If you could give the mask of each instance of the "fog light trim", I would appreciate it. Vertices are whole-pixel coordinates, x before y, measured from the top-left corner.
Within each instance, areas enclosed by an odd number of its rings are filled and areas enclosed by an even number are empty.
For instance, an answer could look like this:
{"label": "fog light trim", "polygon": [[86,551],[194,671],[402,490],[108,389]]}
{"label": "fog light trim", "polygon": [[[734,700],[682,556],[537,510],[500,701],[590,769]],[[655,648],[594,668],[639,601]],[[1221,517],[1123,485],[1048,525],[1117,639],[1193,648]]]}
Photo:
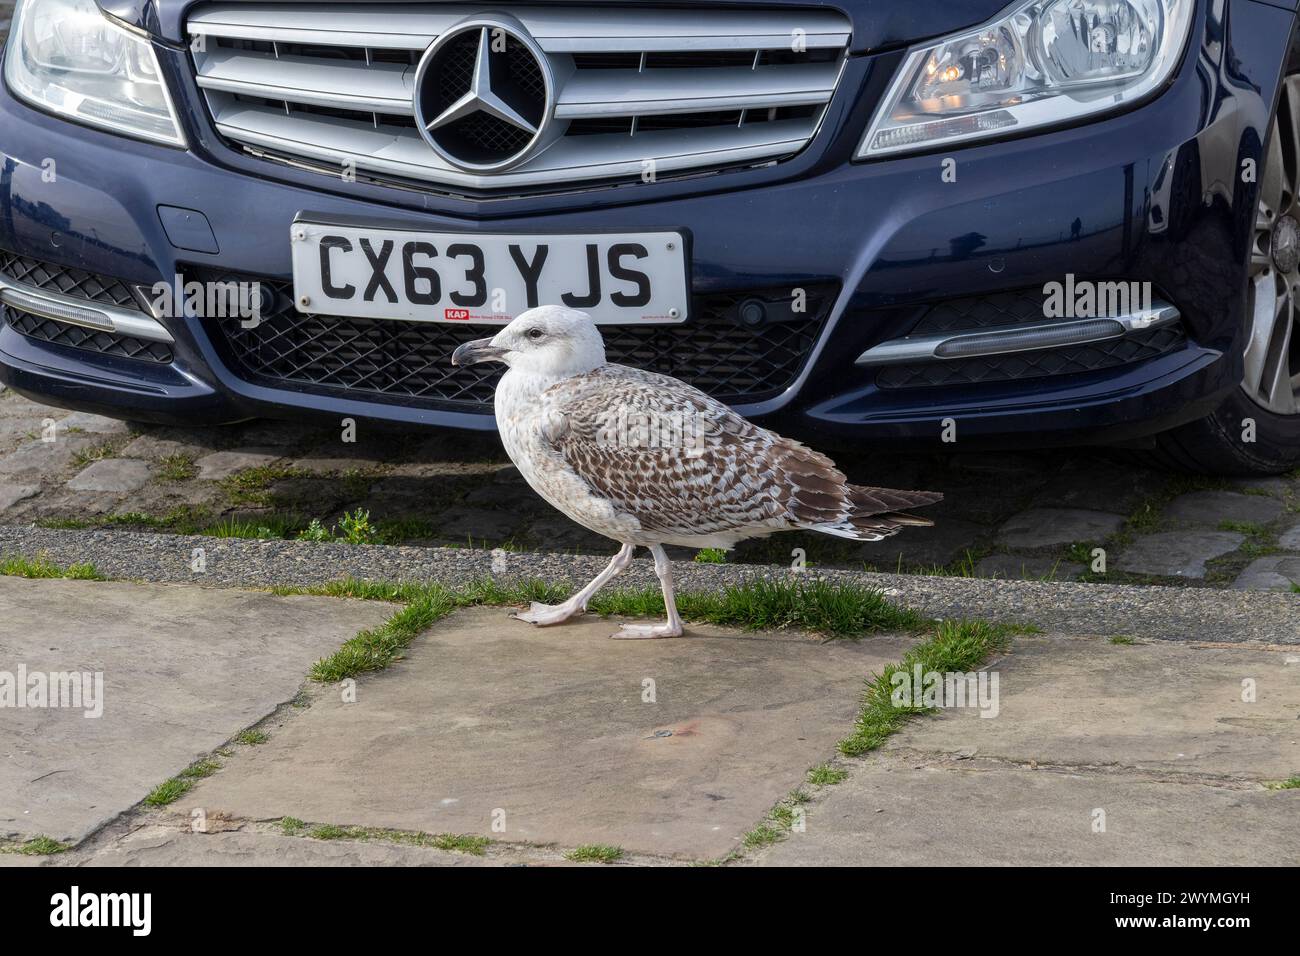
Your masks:
{"label": "fog light trim", "polygon": [[1111,317],[984,329],[963,333],[948,333],[905,337],[882,342],[863,352],[854,363],[859,366],[875,366],[934,361],[947,361],[1073,346],[1124,336],[1133,332],[1173,324],[1181,318],[1178,308],[1169,303],[1157,300],[1149,310]]}
{"label": "fog light trim", "polygon": [[138,312],[98,303],[91,303],[75,297],[48,291],[14,281],[6,276],[0,275],[0,302],[15,309],[56,321],[104,332],[168,343],[173,343],[173,337],[161,323]]}

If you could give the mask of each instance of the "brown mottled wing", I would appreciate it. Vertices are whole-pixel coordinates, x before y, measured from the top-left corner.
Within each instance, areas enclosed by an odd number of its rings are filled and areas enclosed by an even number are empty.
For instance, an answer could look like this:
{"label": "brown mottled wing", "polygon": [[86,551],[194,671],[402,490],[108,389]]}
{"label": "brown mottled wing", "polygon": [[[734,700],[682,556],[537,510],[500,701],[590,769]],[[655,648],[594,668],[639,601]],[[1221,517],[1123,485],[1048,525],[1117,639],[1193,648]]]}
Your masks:
{"label": "brown mottled wing", "polygon": [[777,529],[843,521],[851,511],[845,478],[825,456],[750,423],[696,389],[669,377],[609,364],[551,387],[542,396],[547,439],[560,457],[601,498],[609,501],[620,512],[635,517],[645,530],[670,536],[707,535],[747,528]]}

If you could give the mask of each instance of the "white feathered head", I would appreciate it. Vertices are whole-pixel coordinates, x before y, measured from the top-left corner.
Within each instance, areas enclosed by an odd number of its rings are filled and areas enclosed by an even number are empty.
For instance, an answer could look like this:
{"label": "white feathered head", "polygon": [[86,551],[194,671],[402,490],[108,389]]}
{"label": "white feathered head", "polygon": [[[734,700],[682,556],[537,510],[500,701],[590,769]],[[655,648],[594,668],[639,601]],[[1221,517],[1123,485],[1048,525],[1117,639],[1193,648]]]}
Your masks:
{"label": "white feathered head", "polygon": [[521,313],[493,337],[465,343],[456,349],[451,358],[452,364],[460,366],[489,361],[503,362],[511,368],[559,380],[590,371],[606,363],[603,339],[594,323],[586,313],[558,305],[545,305]]}

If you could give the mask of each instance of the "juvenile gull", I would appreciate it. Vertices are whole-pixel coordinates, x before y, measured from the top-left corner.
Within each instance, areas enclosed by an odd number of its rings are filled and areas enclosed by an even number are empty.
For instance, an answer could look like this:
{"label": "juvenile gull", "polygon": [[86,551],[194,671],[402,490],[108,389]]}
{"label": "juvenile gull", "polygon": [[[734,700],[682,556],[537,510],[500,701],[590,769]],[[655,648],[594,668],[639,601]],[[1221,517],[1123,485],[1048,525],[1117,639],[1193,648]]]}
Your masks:
{"label": "juvenile gull", "polygon": [[536,625],[554,625],[584,612],[594,593],[630,564],[635,547],[646,546],[653,556],[667,611],[667,622],[654,625],[623,625],[616,638],[676,637],[683,633],[664,544],[729,549],[738,541],[801,528],[859,541],[877,541],[906,527],[933,524],[903,510],[940,501],[941,493],[852,486],[827,456],[751,423],[697,389],[671,377],[606,362],[602,336],[586,313],[554,305],[523,312],[494,336],[460,345],[450,359],[456,366],[496,360],[509,366],[495,390],[495,415],[505,450],[528,483],[540,496],[577,523],[621,543],[623,547],[598,576],[564,603],[552,606],[535,603],[515,617]]}

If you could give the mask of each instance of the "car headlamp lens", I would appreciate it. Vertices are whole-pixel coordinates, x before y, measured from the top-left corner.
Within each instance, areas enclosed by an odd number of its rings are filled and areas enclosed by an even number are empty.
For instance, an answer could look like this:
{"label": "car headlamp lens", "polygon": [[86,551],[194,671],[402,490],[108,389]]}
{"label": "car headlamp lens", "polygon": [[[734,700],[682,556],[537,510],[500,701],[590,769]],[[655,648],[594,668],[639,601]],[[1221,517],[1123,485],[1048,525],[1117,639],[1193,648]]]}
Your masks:
{"label": "car headlamp lens", "polygon": [[1120,108],[1159,87],[1175,68],[1188,36],[1195,0],[1031,0],[983,27],[911,51],[881,104],[857,153],[860,159],[986,137],[1007,131],[1050,125]]}
{"label": "car headlamp lens", "polygon": [[93,0],[23,0],[17,11],[5,67],[5,79],[14,94],[37,107],[85,123],[129,135],[174,145],[185,145],[151,42],[107,19]]}

